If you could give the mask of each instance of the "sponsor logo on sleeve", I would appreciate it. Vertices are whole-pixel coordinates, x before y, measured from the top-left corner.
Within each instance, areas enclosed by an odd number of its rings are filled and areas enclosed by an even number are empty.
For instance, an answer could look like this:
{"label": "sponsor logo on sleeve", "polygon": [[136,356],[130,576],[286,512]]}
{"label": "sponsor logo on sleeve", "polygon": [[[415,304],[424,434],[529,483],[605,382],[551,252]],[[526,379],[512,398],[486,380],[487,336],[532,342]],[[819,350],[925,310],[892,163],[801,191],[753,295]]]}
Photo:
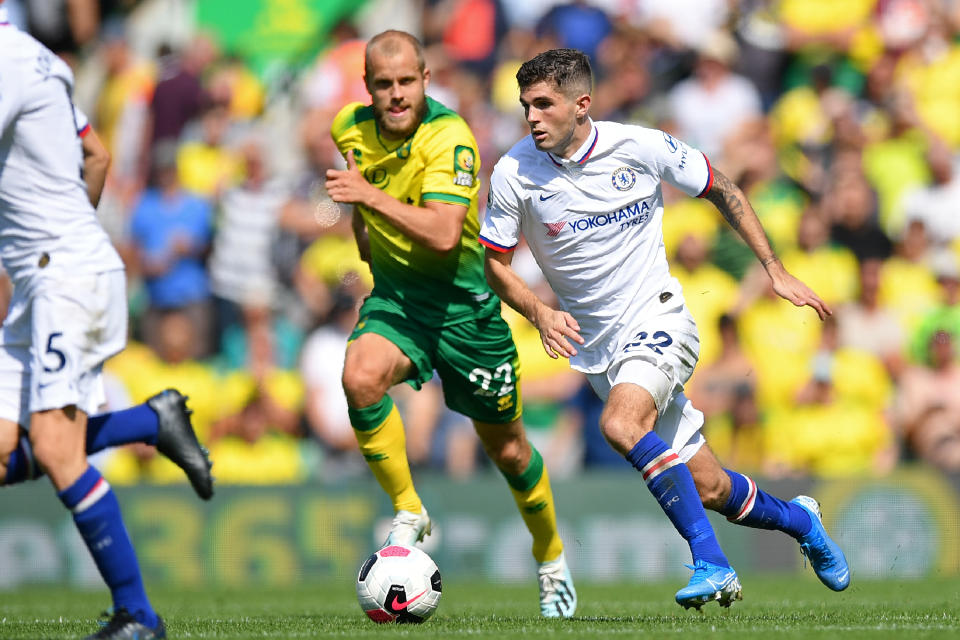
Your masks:
{"label": "sponsor logo on sleeve", "polygon": [[475,152],[471,147],[462,145],[456,145],[454,152],[454,184],[459,186],[470,187],[474,185]]}
{"label": "sponsor logo on sleeve", "polygon": [[40,51],[40,52],[35,62],[35,72],[45,80],[49,79],[52,72],[53,62],[52,53],[44,49]]}
{"label": "sponsor logo on sleeve", "polygon": [[687,145],[682,143],[667,132],[662,132],[666,144],[671,154],[674,154],[680,151],[680,160],[677,166],[681,169],[685,169],[689,148]]}
{"label": "sponsor logo on sleeve", "polygon": [[662,133],[666,144],[671,153],[677,152],[679,145],[678,141],[674,137],[668,133],[664,131]]}

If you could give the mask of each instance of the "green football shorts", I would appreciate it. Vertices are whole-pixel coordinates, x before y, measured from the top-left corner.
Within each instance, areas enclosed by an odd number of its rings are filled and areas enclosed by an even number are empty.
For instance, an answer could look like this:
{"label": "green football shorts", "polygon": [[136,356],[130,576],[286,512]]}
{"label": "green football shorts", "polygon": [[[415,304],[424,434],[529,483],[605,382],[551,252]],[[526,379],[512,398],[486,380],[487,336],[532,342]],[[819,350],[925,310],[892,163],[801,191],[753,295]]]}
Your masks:
{"label": "green football shorts", "polygon": [[359,320],[350,337],[351,342],[366,333],[375,333],[395,344],[414,364],[405,381],[417,390],[432,378],[434,370],[439,374],[446,404],[449,408],[477,421],[496,424],[511,422],[520,416],[522,411],[519,389],[519,359],[510,329],[499,312],[440,328],[426,327],[393,303],[371,295],[361,307]]}

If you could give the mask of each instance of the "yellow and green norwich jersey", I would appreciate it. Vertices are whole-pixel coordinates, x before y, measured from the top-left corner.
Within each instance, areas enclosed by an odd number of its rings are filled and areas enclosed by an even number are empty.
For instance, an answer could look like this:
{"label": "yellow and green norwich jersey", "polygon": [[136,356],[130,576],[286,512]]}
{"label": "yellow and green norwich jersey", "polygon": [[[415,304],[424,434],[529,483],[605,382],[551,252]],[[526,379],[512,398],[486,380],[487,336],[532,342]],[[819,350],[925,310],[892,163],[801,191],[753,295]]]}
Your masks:
{"label": "yellow and green norwich jersey", "polygon": [[479,159],[476,141],[466,122],[456,113],[427,97],[427,111],[423,121],[413,134],[403,141],[387,141],[380,136],[372,107],[353,102],[343,108],[332,122],[331,133],[341,153],[353,152],[359,169],[370,183],[402,202],[416,206],[432,201],[465,205],[468,209],[458,246],[444,255],[414,242],[377,212],[358,205],[366,225],[370,241],[372,270],[374,279],[373,295],[394,301],[428,326],[445,326],[490,313],[499,307],[499,301],[486,283],[483,267],[483,250],[478,242],[479,224],[477,203]]}

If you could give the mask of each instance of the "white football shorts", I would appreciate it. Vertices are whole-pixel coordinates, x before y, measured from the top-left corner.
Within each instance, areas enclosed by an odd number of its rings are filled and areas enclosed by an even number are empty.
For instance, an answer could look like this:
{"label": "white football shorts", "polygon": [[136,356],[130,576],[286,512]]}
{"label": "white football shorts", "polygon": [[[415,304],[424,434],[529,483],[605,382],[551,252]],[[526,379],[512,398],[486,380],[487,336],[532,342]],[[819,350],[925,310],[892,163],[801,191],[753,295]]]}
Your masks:
{"label": "white football shorts", "polygon": [[30,413],[74,405],[88,414],[95,413],[105,400],[101,375],[103,362],[125,348],[127,332],[127,307],[125,274],[121,269],[95,274],[70,276],[42,281],[30,297],[15,288],[9,309],[0,334],[0,418],[16,422],[29,429]]}
{"label": "white football shorts", "polygon": [[692,375],[699,356],[699,338],[694,320],[685,307],[680,307],[640,322],[624,333],[614,359],[604,372],[587,374],[588,382],[605,403],[612,388],[618,384],[629,383],[635,384],[647,390],[654,399],[659,415],[654,431],[686,462],[703,446],[705,440],[701,432],[704,421],[703,413],[695,408],[683,392],[683,386]]}

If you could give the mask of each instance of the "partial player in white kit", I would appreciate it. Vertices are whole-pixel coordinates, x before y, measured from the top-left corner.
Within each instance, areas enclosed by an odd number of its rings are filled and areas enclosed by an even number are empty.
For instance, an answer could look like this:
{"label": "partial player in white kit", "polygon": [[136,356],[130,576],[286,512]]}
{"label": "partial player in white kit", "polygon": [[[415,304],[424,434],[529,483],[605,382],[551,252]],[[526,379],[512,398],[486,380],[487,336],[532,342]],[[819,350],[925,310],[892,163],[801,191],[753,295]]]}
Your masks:
{"label": "partial player in white kit", "polygon": [[81,534],[113,596],[113,617],[92,638],[165,638],[165,628],[146,596],[137,560],[112,489],[96,469],[87,463],[87,453],[134,441],[151,443],[185,470],[196,491],[205,499],[212,495],[211,465],[193,433],[184,397],[174,390],[162,392],[142,405],[109,414],[92,415],[103,401],[101,371],[104,360],[124,349],[127,329],[124,265],[97,220],[94,208],[105,179],[108,157],[89,132],[88,124],[72,103],[73,76],[67,65],[34,39],[7,23],[5,9],[0,5],[0,259],[13,284],[13,296],[0,336],[0,477],[7,486],[48,475]]}
{"label": "partial player in white kit", "polygon": [[[492,174],[487,212],[478,240],[486,246],[486,274],[493,290],[537,327],[548,355],[569,357],[573,368],[584,372],[605,405],[599,425],[607,441],[640,471],[650,491],[691,548],[694,572],[688,585],[676,593],[676,601],[688,609],[716,599],[724,607],[741,597],[740,581],[720,548],[703,507],[711,508],[741,525],[784,531],[797,539],[823,584],[838,591],[849,586],[849,573],[844,556],[822,526],[818,503],[805,495],[786,502],[759,490],[750,477],[722,468],[702,437],[703,416],[683,394],[683,386],[692,374],[700,352],[698,334],[677,280],[670,275],[662,238],[662,181],[712,202],[762,262],[778,294],[798,306],[811,306],[822,319],[832,312],[818,296],[783,268],[770,246],[757,217],[740,189],[713,168],[703,154],[662,131],[610,122],[593,122],[589,117],[593,76],[586,55],[574,49],[545,51],[522,65],[517,74],[520,98],[532,134],[519,142],[498,162]],[[558,299],[561,311],[544,305],[511,268],[512,253],[522,234]]]}

